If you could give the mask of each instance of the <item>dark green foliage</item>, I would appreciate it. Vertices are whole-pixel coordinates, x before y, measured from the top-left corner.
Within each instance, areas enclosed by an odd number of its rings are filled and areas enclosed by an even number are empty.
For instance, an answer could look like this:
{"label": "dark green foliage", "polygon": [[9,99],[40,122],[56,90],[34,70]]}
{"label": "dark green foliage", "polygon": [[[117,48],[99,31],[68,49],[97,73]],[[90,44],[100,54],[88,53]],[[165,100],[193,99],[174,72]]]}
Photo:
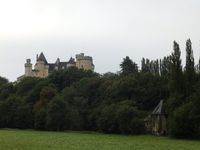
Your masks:
{"label": "dark green foliage", "polygon": [[98,119],[98,128],[102,131],[108,133],[117,133],[119,132],[118,129],[116,114],[117,106],[114,104],[113,104],[109,106],[105,106],[102,110],[100,115]]}
{"label": "dark green foliage", "polygon": [[128,100],[132,99],[137,96],[137,92],[135,88],[139,85],[137,85],[137,79],[136,81],[135,77],[131,76],[123,76],[118,78],[112,83],[112,84],[108,92],[108,94],[112,99],[119,100],[130,99]]}
{"label": "dark green foliage", "polygon": [[73,83],[80,80],[81,78],[86,77],[94,77],[99,75],[95,73],[94,73],[91,71],[86,71],[78,69],[74,67],[72,67],[66,70],[60,71],[55,72],[49,76],[49,82],[54,84],[57,88],[59,92],[60,91],[63,89],[67,86],[69,86]]}
{"label": "dark green foliage", "polygon": [[195,117],[196,115],[192,113],[193,104],[192,103],[188,103],[181,106],[174,111],[173,117],[170,123],[170,134],[172,137],[183,138],[195,138],[199,137],[200,125],[197,121]]}
{"label": "dark green foliage", "polygon": [[45,130],[46,128],[46,110],[45,109],[41,109],[37,111],[35,111],[34,115],[35,113],[34,118],[34,129],[39,130]]}
{"label": "dark green foliage", "polygon": [[15,113],[16,117],[15,118],[15,123],[14,123],[16,128],[26,129],[33,128],[33,120],[34,122],[33,114],[31,110],[31,107],[29,105],[22,101],[17,108],[17,111]]}
{"label": "dark green foliage", "polygon": [[138,68],[137,64],[132,61],[127,55],[126,58],[124,58],[122,63],[120,65],[121,69],[121,73],[124,75],[133,74],[138,73]]}
{"label": "dark green foliage", "polygon": [[193,89],[193,85],[196,79],[194,64],[194,59],[193,55],[192,44],[190,39],[188,39],[186,43],[186,59],[185,74],[185,83],[186,87],[187,87],[185,92],[186,96],[189,96],[191,93]]}
{"label": "dark green foliage", "polygon": [[184,92],[183,85],[183,77],[181,61],[180,55],[181,57],[181,52],[179,46],[179,45],[175,40],[174,43],[173,51],[170,58],[171,59],[170,74],[170,87],[171,93],[175,92],[179,93],[183,93]]}
{"label": "dark green foliage", "polygon": [[145,113],[138,111],[137,107],[136,109],[131,102],[127,101],[125,101],[118,104],[120,105],[118,109],[117,110],[117,117],[119,129],[120,133],[127,134],[140,134],[144,132],[144,124],[143,122],[144,116],[141,116]]}
{"label": "dark green foliage", "polygon": [[181,53],[178,43],[174,41],[173,50],[172,54],[159,60],[152,60],[143,58],[141,62],[141,71],[138,67],[128,56],[124,58],[120,65],[121,69],[121,73],[117,74],[109,72],[103,75],[74,68],[54,72],[48,77],[44,79],[40,78],[25,78],[18,83],[10,83],[4,78],[0,78],[0,128],[30,128],[40,130],[52,130],[56,131],[69,130],[84,130],[101,131],[107,133],[132,134],[139,134],[144,133],[144,118],[150,114],[145,112],[152,112],[161,99],[165,100],[164,107],[168,114],[168,119],[169,135],[173,137],[182,138],[200,138],[200,77],[198,64],[195,71],[191,41],[187,39],[186,48],[186,66],[182,70]]}
{"label": "dark green foliage", "polygon": [[19,97],[11,96],[5,101],[2,101],[0,104],[0,126],[3,127],[8,127],[13,128],[11,127],[20,128],[31,128],[32,126],[32,115],[30,107],[21,100],[20,99]]}
{"label": "dark green foliage", "polygon": [[200,112],[197,110],[200,98],[198,95],[199,91],[199,87],[198,82],[195,86],[196,76],[194,66],[194,61],[191,40],[190,42],[190,38],[186,43],[186,64],[185,68],[184,75],[182,70],[180,56],[180,50],[178,45],[175,41],[174,46],[174,54],[173,52],[171,58],[172,62],[171,65],[170,91],[171,89],[170,96],[170,97],[167,102],[169,115],[169,123],[170,135],[177,138],[196,138],[200,137],[200,118],[199,120]]}
{"label": "dark green foliage", "polygon": [[104,107],[101,111],[100,115],[97,121],[98,123],[98,128],[102,131],[108,133],[113,133],[132,134],[138,134],[144,132],[143,122],[144,116],[142,116],[143,113],[138,111],[134,106],[134,104],[130,101],[125,101],[109,105]]}
{"label": "dark green foliage", "polygon": [[8,82],[8,80],[6,78],[0,77],[0,86],[4,85],[2,84],[7,84]]}
{"label": "dark green foliage", "polygon": [[136,78],[138,82],[137,85],[138,85],[136,89],[135,90],[136,95],[132,97],[136,98],[136,103],[138,107],[139,108],[143,110],[149,110],[149,111],[153,110],[156,105],[158,104],[161,99],[164,99],[169,96],[168,80],[166,80],[160,76],[156,76],[150,73],[142,73],[141,75]]}
{"label": "dark green foliage", "polygon": [[200,98],[200,92],[199,94],[200,86],[200,82],[198,82],[195,87],[195,91],[191,96],[186,99],[187,103],[182,105],[174,111],[174,115],[172,119],[170,129],[171,127],[171,136],[181,138],[200,138]]}
{"label": "dark green foliage", "polygon": [[17,90],[16,93],[17,95],[22,97],[26,95],[27,95],[27,93],[31,91],[31,90],[39,81],[39,79],[37,78],[27,77],[23,79],[21,79],[23,80],[19,82],[16,86]]}
{"label": "dark green foliage", "polygon": [[47,79],[41,79],[40,82],[39,82],[33,87],[31,87],[33,88],[29,90],[31,91],[27,93],[25,97],[25,101],[31,105],[32,107],[40,98],[40,93],[43,87],[47,86],[49,83]]}
{"label": "dark green foliage", "polygon": [[191,75],[189,76],[194,78],[195,71],[194,68],[194,59],[193,55],[192,44],[190,39],[188,39],[186,43],[186,67],[185,68],[186,74]]}
{"label": "dark green foliage", "polygon": [[142,64],[141,68],[141,72],[144,73],[150,73],[155,75],[159,75],[160,74],[160,70],[159,63],[158,59],[154,61],[155,60],[149,61],[151,60],[147,59],[142,58],[141,66]]}
{"label": "dark green foliage", "polygon": [[169,56],[166,56],[168,57],[164,57],[161,61],[160,59],[160,73],[163,78],[168,78],[170,74],[170,69],[171,61]]}
{"label": "dark green foliage", "polygon": [[4,85],[0,86],[0,101],[6,100],[9,96],[15,93],[16,89],[13,85],[12,83],[8,83],[6,84],[2,84]]}
{"label": "dark green foliage", "polygon": [[58,97],[57,97],[51,101],[48,105],[47,110],[46,125],[48,130],[60,131],[64,130],[65,126],[65,119],[67,111],[67,104],[62,100]]}

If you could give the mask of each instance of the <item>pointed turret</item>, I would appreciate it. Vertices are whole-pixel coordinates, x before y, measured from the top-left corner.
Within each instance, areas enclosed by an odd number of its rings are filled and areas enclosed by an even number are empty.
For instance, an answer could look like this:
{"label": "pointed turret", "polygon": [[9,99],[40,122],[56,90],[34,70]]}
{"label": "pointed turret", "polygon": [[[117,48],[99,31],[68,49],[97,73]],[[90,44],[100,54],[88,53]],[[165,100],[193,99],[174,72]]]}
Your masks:
{"label": "pointed turret", "polygon": [[37,61],[43,61],[46,66],[48,63],[42,51],[41,53],[37,59]]}
{"label": "pointed turret", "polygon": [[60,58],[57,58],[56,62],[54,63],[57,65],[61,64],[60,63]]}
{"label": "pointed turret", "polygon": [[71,67],[75,67],[76,65],[75,59],[71,57],[69,61],[67,63],[67,68]]}
{"label": "pointed turret", "polygon": [[67,62],[70,64],[75,64],[75,59],[71,57],[69,61]]}

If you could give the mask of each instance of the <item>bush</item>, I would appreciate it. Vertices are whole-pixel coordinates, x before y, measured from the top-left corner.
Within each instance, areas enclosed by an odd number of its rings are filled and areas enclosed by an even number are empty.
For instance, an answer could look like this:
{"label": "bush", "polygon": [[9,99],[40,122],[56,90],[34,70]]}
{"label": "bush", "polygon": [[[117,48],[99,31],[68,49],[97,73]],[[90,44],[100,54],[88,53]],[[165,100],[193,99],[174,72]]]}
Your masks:
{"label": "bush", "polygon": [[192,113],[193,103],[190,102],[190,103],[185,104],[176,109],[174,112],[170,122],[170,136],[177,138],[197,138],[198,136],[198,130],[199,126],[195,118]]}

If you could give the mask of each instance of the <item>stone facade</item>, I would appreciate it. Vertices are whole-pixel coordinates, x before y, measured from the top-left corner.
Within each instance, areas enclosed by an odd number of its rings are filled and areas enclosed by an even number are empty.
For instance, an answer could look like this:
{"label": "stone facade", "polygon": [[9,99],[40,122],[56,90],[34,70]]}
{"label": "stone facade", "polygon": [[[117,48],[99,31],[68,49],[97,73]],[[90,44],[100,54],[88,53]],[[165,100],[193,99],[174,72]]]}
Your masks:
{"label": "stone facade", "polygon": [[168,116],[163,106],[163,100],[160,101],[160,102],[153,111],[146,119],[145,117],[144,124],[147,132],[155,135],[164,135],[168,134],[167,125],[167,120]]}
{"label": "stone facade", "polygon": [[37,55],[36,59],[36,63],[33,70],[31,59],[27,59],[25,65],[25,74],[22,76],[18,78],[18,80],[22,79],[24,77],[42,77],[42,78],[46,77],[53,72],[59,70],[64,70],[70,67],[76,67],[80,69],[89,70],[95,71],[94,70],[94,66],[92,57],[88,56],[85,56],[84,53],[78,54],[76,56],[76,60],[73,58],[69,58],[71,59],[67,62],[61,62],[59,58],[57,59],[55,63],[48,63],[43,53],[42,52],[39,56]]}
{"label": "stone facade", "polygon": [[76,67],[80,69],[89,70],[94,70],[94,66],[92,62],[93,62],[92,57],[88,56],[84,56],[84,53],[80,53],[82,54],[77,54],[76,57]]}

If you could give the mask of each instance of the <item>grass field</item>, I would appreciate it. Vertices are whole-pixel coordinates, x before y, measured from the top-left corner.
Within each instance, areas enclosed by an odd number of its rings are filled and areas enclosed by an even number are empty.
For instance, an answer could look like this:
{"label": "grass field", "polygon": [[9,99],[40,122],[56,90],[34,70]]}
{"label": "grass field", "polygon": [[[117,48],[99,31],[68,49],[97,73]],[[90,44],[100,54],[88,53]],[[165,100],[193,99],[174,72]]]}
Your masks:
{"label": "grass field", "polygon": [[112,135],[108,135],[96,133],[72,132],[40,132],[36,131],[18,130],[5,129],[0,131],[0,150],[200,150],[200,141],[175,140],[164,137],[146,136],[130,136]]}

